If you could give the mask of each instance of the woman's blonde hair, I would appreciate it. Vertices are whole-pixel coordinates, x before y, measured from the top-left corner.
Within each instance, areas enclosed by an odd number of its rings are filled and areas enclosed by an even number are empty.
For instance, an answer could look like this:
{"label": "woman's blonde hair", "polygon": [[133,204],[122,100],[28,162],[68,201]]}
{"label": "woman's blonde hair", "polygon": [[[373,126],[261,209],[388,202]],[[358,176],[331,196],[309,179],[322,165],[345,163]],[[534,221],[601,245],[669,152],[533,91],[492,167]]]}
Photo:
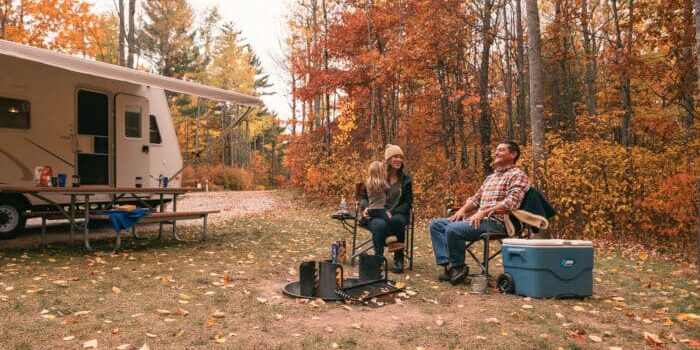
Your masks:
{"label": "woman's blonde hair", "polygon": [[365,185],[368,193],[374,193],[384,191],[389,188],[389,186],[386,179],[387,177],[386,169],[383,163],[378,161],[373,161],[370,165],[368,169],[368,176],[365,181]]}

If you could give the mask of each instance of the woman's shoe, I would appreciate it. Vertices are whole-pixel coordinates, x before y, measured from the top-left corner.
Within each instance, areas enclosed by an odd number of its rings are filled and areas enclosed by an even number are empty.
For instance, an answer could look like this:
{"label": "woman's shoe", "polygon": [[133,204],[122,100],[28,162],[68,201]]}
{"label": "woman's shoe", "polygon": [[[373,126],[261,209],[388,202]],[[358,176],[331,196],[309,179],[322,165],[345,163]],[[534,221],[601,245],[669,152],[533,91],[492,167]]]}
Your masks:
{"label": "woman's shoe", "polygon": [[398,259],[400,260],[394,260],[394,266],[391,271],[394,273],[403,273],[404,269],[404,266],[403,259]]}
{"label": "woman's shoe", "polygon": [[387,248],[388,252],[393,252],[405,249],[406,246],[405,243],[398,242],[394,242],[387,245]]}

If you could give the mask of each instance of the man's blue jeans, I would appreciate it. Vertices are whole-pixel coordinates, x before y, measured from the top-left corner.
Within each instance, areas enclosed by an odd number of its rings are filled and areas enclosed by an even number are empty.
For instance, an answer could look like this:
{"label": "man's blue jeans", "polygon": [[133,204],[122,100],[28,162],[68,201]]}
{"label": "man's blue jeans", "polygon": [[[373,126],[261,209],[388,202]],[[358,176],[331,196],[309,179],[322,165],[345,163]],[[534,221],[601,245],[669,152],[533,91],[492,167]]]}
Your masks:
{"label": "man's blue jeans", "polygon": [[433,249],[435,255],[436,263],[440,265],[450,263],[454,267],[459,267],[464,265],[465,255],[465,241],[474,241],[478,239],[480,235],[486,232],[505,232],[504,225],[498,222],[486,219],[482,219],[478,228],[471,227],[471,222],[462,220],[451,222],[446,218],[441,218],[432,220],[429,228]]}

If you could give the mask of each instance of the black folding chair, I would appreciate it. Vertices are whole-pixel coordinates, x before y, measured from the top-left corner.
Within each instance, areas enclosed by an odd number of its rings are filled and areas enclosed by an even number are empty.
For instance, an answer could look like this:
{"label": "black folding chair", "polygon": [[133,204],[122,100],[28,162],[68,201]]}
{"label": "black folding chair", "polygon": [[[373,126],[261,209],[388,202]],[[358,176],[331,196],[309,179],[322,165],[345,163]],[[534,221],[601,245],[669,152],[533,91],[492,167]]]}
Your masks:
{"label": "black folding chair", "polygon": [[[364,182],[358,182],[355,186],[355,194],[354,213],[352,216],[352,221],[348,228],[352,235],[351,265],[354,266],[356,258],[361,254],[373,248],[371,233],[366,225],[366,220],[362,220],[362,193],[364,190]],[[414,251],[414,225],[415,217],[413,208],[411,208],[406,229],[405,240],[404,255],[408,262],[409,271],[413,269]],[[364,231],[369,233],[369,237],[358,243],[358,228],[362,228]]]}
{"label": "black folding chair", "polygon": [[[539,232],[539,230],[519,220],[512,214],[508,214],[510,220],[513,224],[514,233],[510,235],[506,232],[486,232],[480,235],[478,239],[466,243],[465,249],[467,254],[473,259],[479,268],[478,273],[470,273],[470,276],[485,274],[489,279],[492,277],[489,272],[489,262],[500,255],[503,239],[508,238],[530,238],[533,232]],[[480,257],[474,251],[472,247],[476,242],[482,242],[483,246],[483,250]],[[490,249],[490,245],[493,240],[498,243],[498,249],[495,253],[491,254]],[[459,207],[452,206],[448,204],[447,217],[451,216]],[[535,193],[540,193],[532,186],[525,195],[525,198]]]}

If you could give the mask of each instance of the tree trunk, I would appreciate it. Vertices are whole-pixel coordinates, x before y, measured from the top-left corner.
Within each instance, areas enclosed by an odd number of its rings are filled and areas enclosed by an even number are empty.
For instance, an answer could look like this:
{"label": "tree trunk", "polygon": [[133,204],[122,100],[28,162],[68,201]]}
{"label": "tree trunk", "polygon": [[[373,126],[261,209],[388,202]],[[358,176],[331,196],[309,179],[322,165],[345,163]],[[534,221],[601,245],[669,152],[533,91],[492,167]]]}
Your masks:
{"label": "tree trunk", "polygon": [[[330,95],[324,79],[323,92],[325,100],[325,123],[324,146],[327,153],[330,154],[331,150],[330,146],[331,142],[332,133],[330,109]],[[324,68],[324,72],[327,73],[329,66],[328,37],[328,17],[327,13],[326,0],[322,0],[322,7],[324,23],[324,39],[323,50]]]}
{"label": "tree trunk", "polygon": [[537,186],[541,187],[544,182],[540,172],[544,164],[545,156],[545,132],[544,128],[543,103],[544,98],[543,93],[543,82],[541,48],[540,25],[537,0],[526,0],[528,27],[528,54],[530,78],[530,113],[532,133],[533,170],[532,175],[534,179],[533,183]]}
{"label": "tree trunk", "polygon": [[296,94],[297,96],[296,89],[296,76],[292,67],[291,76],[291,91],[292,89],[291,98],[291,112],[292,136],[296,136],[297,118],[296,120],[297,99]]}
{"label": "tree trunk", "polygon": [[127,63],[127,67],[131,68],[135,68],[134,61],[135,54],[136,50],[135,33],[136,30],[135,25],[135,14],[136,0],[129,0],[129,25],[127,45],[128,47]]}
{"label": "tree trunk", "polygon": [[[696,64],[698,72],[698,76],[700,79],[700,0],[694,0],[694,13],[696,33]],[[700,94],[700,83],[697,87]]]}
{"label": "tree trunk", "polygon": [[438,82],[440,86],[440,96],[439,103],[442,125],[442,129],[441,133],[442,137],[442,144],[445,155],[449,161],[449,168],[450,170],[454,169],[455,164],[454,160],[452,142],[454,131],[452,125],[449,109],[449,99],[450,93],[447,81],[447,68],[444,60],[440,58],[437,61],[437,68],[436,66]]}
{"label": "tree trunk", "polygon": [[481,53],[481,60],[479,76],[479,95],[480,99],[479,104],[481,111],[479,122],[481,149],[482,167],[484,177],[492,172],[491,143],[491,129],[492,117],[491,108],[488,99],[489,77],[490,50],[493,39],[491,31],[491,14],[493,3],[489,0],[485,0],[482,15],[482,37],[483,45]]}
{"label": "tree trunk", "polygon": [[513,140],[513,114],[512,91],[512,70],[510,56],[511,39],[508,25],[507,6],[503,5],[503,18],[505,37],[505,73],[505,79],[504,81],[506,97],[506,140]]}
{"label": "tree trunk", "polygon": [[524,31],[522,23],[522,17],[521,0],[516,0],[516,43],[517,47],[516,54],[517,82],[518,92],[516,104],[517,104],[517,116],[519,136],[519,142],[521,146],[525,146],[527,143],[527,118],[526,99],[527,95],[526,78],[525,74],[526,70],[525,64],[524,45]]}
{"label": "tree trunk", "polygon": [[583,33],[584,45],[584,51],[586,56],[585,71],[586,101],[587,110],[590,115],[596,114],[597,110],[596,92],[595,83],[596,77],[595,38],[592,34],[589,21],[590,17],[588,10],[588,0],[582,0],[581,7],[581,22]]}
{"label": "tree trunk", "polygon": [[119,40],[118,44],[119,54],[119,66],[126,66],[126,56],[125,45],[126,40],[125,19],[125,15],[124,0],[118,0],[118,5],[119,27]]}
{"label": "tree trunk", "polygon": [[469,87],[462,69],[465,61],[463,48],[459,48],[457,55],[457,67],[455,73],[455,86],[459,89],[463,89],[463,93],[454,103],[454,108],[455,112],[454,116],[456,127],[456,131],[459,139],[460,159],[460,169],[465,169],[469,166],[467,162],[468,158],[467,139],[465,132],[464,123],[465,114],[464,116],[464,107],[463,102],[467,95],[467,91],[469,91]]}
{"label": "tree trunk", "polygon": [[[622,114],[620,124],[620,143],[625,147],[631,146],[630,124],[632,113],[630,85],[630,79],[629,60],[631,55],[633,16],[633,0],[628,0],[628,19],[629,23],[626,32],[627,36],[625,45],[623,42],[617,0],[611,0],[613,13],[613,19],[615,30],[615,43],[618,53],[616,62],[620,67],[621,74],[619,86],[620,92]],[[625,52],[625,57],[620,57],[622,52]]]}

